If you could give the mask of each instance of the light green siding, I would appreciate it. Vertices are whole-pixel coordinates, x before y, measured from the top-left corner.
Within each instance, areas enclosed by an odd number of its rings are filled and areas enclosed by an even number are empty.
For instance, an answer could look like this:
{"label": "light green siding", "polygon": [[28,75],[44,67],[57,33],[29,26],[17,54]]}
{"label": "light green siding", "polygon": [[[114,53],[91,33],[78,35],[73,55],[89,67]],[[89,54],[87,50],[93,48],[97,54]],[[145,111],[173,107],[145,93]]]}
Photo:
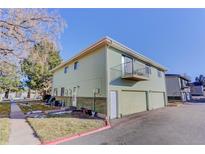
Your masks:
{"label": "light green siding", "polygon": [[163,92],[153,92],[149,93],[150,95],[150,104],[149,108],[150,110],[160,108],[164,106],[165,105],[164,102],[165,104],[164,100],[165,98],[163,97],[165,97]]}
{"label": "light green siding", "polygon": [[[159,70],[155,67],[150,66],[151,73],[147,81],[140,81],[126,80],[121,78],[122,69],[121,71],[122,56],[123,52],[112,47],[107,45],[97,49],[88,55],[80,57],[77,61],[79,62],[79,68],[76,70],[74,70],[74,62],[67,65],[54,71],[53,78],[52,93],[54,92],[54,88],[58,88],[58,96],[60,96],[61,88],[64,87],[65,89],[65,96],[56,98],[67,101],[67,104],[72,105],[73,99],[73,94],[69,92],[73,90],[75,86],[77,89],[77,106],[81,106],[86,107],[93,109],[93,102],[94,92],[95,88],[100,89],[100,94],[96,96],[98,97],[96,106],[99,107],[96,111],[102,112],[110,116],[111,111],[110,90],[117,91],[117,115],[118,117],[134,113],[153,109],[162,107],[167,103],[166,98],[165,77],[164,72],[161,71],[161,77],[158,76],[158,72]],[[146,65],[145,63],[135,58],[134,67],[144,68]],[[64,70],[65,67],[68,67],[68,71],[65,75]]]}
{"label": "light green siding", "polygon": [[[124,109],[125,105],[130,103],[130,99],[121,97],[130,97],[130,95],[122,95],[122,90],[137,91],[142,91],[147,93],[147,103],[149,107],[149,109],[152,109],[152,106],[158,106],[156,107],[163,105],[162,108],[166,102],[166,98],[164,96],[163,99],[163,104],[160,102],[152,101],[152,98],[156,98],[150,95],[151,91],[166,93],[165,82],[165,77],[164,72],[161,72],[161,77],[158,76],[158,69],[154,67],[151,66],[151,73],[148,80],[146,81],[138,81],[126,80],[121,78],[121,71],[119,68],[121,67],[122,57],[123,52],[111,47],[107,47],[107,59],[108,79],[108,91],[112,90],[116,90],[118,92],[119,96],[118,102],[119,110],[118,115],[120,118],[120,115],[124,113],[128,113],[129,111],[132,107],[127,106]],[[134,64],[140,66],[146,65],[144,63],[135,59],[137,63]],[[136,102],[141,102],[141,97],[136,97],[135,95]],[[108,113],[111,112],[110,106],[108,106]],[[143,108],[144,104],[138,108]],[[161,97],[157,95],[156,97],[159,97],[161,100]],[[152,105],[152,103],[154,104],[156,105]],[[159,103],[158,105],[155,103]]]}
{"label": "light green siding", "polygon": [[[77,97],[89,98],[93,98],[94,96],[94,91],[96,88],[100,89],[100,94],[96,96],[99,97],[106,97],[106,64],[105,47],[98,49],[92,53],[83,57],[82,57],[78,60],[79,64],[79,68],[76,70],[74,70],[74,63],[69,64],[66,66],[55,71],[53,75],[53,79],[52,92],[54,92],[54,88],[58,88],[58,96],[60,96],[61,87],[64,87],[67,92],[67,94],[65,91],[65,96],[72,97],[72,95],[70,92],[75,86],[77,89]],[[68,71],[65,75],[64,71],[64,68],[68,66]],[[68,100],[72,100],[69,97]]]}
{"label": "light green siding", "polygon": [[121,91],[119,94],[119,98],[121,101],[122,102],[127,102],[125,103],[120,104],[119,108],[119,112],[120,111],[122,115],[127,115],[139,112],[146,111],[146,92],[129,91]]}
{"label": "light green siding", "polygon": [[87,56],[78,60],[79,64],[79,68],[76,70],[74,70],[74,63],[67,65],[68,67],[68,71],[66,75],[64,72],[64,68],[62,68],[56,71],[53,76],[53,88],[58,88],[58,93],[60,93],[60,89],[61,87],[65,87],[67,89],[73,89],[73,87],[80,86],[78,92],[78,96],[85,97],[92,97],[93,95],[93,91],[95,88],[99,88],[101,93],[101,97],[106,97],[105,76],[106,78],[105,71],[106,67],[105,66],[105,48],[100,49],[94,53]]}

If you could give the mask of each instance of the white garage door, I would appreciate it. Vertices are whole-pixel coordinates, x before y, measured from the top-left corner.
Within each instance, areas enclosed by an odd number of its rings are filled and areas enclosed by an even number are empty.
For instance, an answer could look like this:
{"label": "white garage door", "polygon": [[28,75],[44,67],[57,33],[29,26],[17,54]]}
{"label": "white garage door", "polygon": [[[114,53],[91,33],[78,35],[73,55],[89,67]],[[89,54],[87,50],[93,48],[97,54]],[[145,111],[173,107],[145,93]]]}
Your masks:
{"label": "white garage door", "polygon": [[121,99],[120,102],[120,113],[123,115],[127,115],[139,112],[145,111],[147,110],[146,97],[146,92],[127,91],[122,91],[120,98]]}
{"label": "white garage door", "polygon": [[153,92],[151,93],[150,94],[149,109],[155,109],[160,108],[165,106],[164,97],[164,93],[162,92]]}

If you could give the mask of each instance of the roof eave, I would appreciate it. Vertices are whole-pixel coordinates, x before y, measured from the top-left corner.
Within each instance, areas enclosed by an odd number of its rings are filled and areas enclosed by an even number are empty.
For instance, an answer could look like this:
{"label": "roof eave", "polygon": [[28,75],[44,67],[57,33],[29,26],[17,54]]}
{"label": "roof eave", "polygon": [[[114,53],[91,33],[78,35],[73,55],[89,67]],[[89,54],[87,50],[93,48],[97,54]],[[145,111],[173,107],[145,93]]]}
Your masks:
{"label": "roof eave", "polygon": [[128,54],[133,56],[134,57],[146,63],[150,64],[155,67],[156,67],[161,70],[165,72],[168,71],[166,70],[168,69],[163,66],[144,56],[137,52],[137,53],[133,50],[122,44],[114,40],[107,37],[108,40],[109,38],[110,44],[111,46],[120,50]]}
{"label": "roof eave", "polygon": [[176,77],[181,78],[185,80],[190,82],[191,80],[179,74],[165,74],[166,77]]}
{"label": "roof eave", "polygon": [[135,51],[120,43],[114,40],[109,37],[105,36],[107,37],[105,37],[92,45],[85,49],[81,52],[75,56],[64,62],[59,65],[50,71],[53,73],[57,70],[63,67],[69,63],[78,59],[82,56],[91,53],[88,51],[93,51],[95,49],[103,46],[106,45],[112,46],[114,48],[119,49],[124,52],[131,55],[136,58],[155,67],[159,69],[164,72],[168,70],[163,66],[144,56],[140,54],[135,52]]}
{"label": "roof eave", "polygon": [[105,41],[107,41],[106,38],[104,38],[99,41],[93,44],[87,48],[83,50],[78,54],[64,62],[59,65],[50,71],[53,73],[57,70],[71,62],[76,60],[80,58],[79,57],[83,56],[84,54],[88,54],[88,52],[100,47],[104,45],[106,45],[107,42]]}

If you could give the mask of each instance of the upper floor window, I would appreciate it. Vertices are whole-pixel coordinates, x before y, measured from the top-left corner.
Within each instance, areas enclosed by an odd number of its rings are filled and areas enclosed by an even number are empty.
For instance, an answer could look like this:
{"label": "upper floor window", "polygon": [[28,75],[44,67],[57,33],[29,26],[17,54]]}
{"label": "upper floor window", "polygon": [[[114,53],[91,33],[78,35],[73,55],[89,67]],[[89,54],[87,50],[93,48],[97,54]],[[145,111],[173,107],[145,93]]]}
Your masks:
{"label": "upper floor window", "polygon": [[145,70],[146,74],[150,74],[149,75],[151,74],[151,67],[147,65],[146,64]]}
{"label": "upper floor window", "polygon": [[63,86],[61,89],[61,96],[64,96],[65,88]]}
{"label": "upper floor window", "polygon": [[128,63],[132,64],[133,62],[133,58],[129,57],[125,55],[122,55],[122,64],[128,64]]}
{"label": "upper floor window", "polygon": [[79,62],[77,60],[74,64],[74,70],[77,70],[79,67]]}
{"label": "upper floor window", "polygon": [[68,70],[68,67],[65,67],[64,69],[64,73],[67,74]]}
{"label": "upper floor window", "polygon": [[158,77],[162,77],[162,72],[158,70]]}
{"label": "upper floor window", "polygon": [[184,88],[188,86],[188,81],[187,81],[183,79],[181,79],[181,88]]}

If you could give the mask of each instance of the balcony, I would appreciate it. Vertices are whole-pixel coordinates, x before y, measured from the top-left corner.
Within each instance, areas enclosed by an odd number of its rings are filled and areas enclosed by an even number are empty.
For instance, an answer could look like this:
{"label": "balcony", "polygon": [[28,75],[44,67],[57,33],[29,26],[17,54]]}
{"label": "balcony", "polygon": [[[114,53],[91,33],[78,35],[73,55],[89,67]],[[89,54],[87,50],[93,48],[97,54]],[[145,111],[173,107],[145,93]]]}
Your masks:
{"label": "balcony", "polygon": [[114,67],[114,68],[111,69],[118,70],[120,72],[121,76],[121,78],[125,80],[142,81],[149,80],[149,74],[150,70],[148,69],[151,69],[147,66],[141,65],[136,64],[131,61],[131,62],[124,63]]}
{"label": "balcony", "polygon": [[124,72],[122,75],[122,79],[133,80],[137,81],[148,80],[149,78],[149,77],[148,73],[144,73],[146,72],[146,70],[144,67],[143,69],[139,69],[133,70],[133,72],[132,73]]}

